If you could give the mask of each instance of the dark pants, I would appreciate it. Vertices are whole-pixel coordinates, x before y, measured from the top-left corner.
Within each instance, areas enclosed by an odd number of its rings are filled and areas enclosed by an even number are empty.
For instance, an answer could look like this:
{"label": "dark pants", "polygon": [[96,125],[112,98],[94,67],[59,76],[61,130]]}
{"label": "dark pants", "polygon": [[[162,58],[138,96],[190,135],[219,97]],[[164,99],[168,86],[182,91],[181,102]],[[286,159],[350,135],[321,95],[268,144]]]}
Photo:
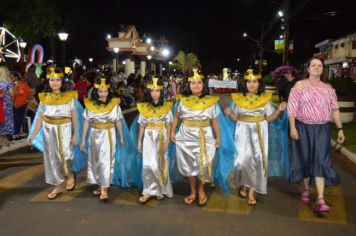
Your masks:
{"label": "dark pants", "polygon": [[20,133],[21,127],[22,126],[25,115],[27,105],[24,105],[18,108],[13,107],[13,111],[14,129],[14,135],[18,135]]}

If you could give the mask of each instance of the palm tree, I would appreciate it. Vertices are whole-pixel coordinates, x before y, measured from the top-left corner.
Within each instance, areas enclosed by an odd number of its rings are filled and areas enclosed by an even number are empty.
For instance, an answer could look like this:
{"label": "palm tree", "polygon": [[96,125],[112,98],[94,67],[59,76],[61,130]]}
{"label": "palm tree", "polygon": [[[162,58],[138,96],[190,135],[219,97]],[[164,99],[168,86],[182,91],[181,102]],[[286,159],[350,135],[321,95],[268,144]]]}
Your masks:
{"label": "palm tree", "polygon": [[196,54],[192,53],[186,53],[182,51],[179,51],[175,57],[174,56],[172,67],[174,68],[182,71],[182,73],[185,73],[189,71],[194,67],[201,67],[201,63]]}

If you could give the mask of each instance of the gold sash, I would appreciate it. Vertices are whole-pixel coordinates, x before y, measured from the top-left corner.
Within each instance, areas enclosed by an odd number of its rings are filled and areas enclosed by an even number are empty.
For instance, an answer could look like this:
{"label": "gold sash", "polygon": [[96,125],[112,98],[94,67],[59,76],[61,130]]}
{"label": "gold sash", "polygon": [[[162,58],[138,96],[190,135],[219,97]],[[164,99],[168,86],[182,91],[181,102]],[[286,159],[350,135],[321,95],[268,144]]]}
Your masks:
{"label": "gold sash", "polygon": [[209,161],[206,146],[206,142],[203,128],[209,127],[210,125],[210,121],[209,119],[201,120],[193,120],[184,118],[182,124],[183,125],[187,127],[194,128],[199,128],[200,154],[199,164],[200,170],[200,179],[203,184],[205,183],[204,172],[204,167],[203,163],[204,157],[206,162],[208,166],[208,173],[211,180],[211,184],[213,187],[214,183],[214,180],[212,174],[212,169],[211,164]]}

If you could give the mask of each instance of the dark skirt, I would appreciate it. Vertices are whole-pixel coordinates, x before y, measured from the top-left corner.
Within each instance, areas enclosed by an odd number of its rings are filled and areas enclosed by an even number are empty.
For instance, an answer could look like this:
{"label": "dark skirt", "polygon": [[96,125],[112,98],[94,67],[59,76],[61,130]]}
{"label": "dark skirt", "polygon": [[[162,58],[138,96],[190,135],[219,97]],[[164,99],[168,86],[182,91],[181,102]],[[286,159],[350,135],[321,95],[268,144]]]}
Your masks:
{"label": "dark skirt", "polygon": [[332,166],[331,145],[330,143],[331,139],[331,128],[329,123],[325,124],[306,124],[296,120],[296,127],[299,137],[299,141],[292,140],[291,161],[291,173],[290,178],[291,182],[296,182],[309,177],[313,180],[313,177],[325,177],[325,185],[336,185],[340,183],[340,178]]}

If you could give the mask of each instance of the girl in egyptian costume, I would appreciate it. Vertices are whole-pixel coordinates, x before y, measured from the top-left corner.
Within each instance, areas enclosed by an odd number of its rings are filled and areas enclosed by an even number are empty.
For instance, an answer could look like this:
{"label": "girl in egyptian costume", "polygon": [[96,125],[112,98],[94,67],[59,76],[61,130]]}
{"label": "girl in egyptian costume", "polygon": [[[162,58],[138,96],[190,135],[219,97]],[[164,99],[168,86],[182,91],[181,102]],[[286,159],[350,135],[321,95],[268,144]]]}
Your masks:
{"label": "girl in egyptian costume", "polygon": [[171,139],[175,144],[176,165],[181,175],[188,178],[190,189],[190,194],[184,198],[184,203],[188,205],[192,205],[198,197],[198,205],[202,207],[206,205],[208,200],[204,187],[205,182],[214,185],[214,179],[226,192],[228,191],[227,182],[228,175],[233,165],[233,159],[234,147],[232,139],[224,139],[225,137],[220,138],[220,132],[228,132],[224,123],[222,114],[218,104],[219,97],[208,95],[208,88],[204,77],[198,69],[193,69],[193,74],[188,77],[188,82],[182,96],[178,96],[178,101],[175,106],[174,116],[171,133]]}
{"label": "girl in egyptian costume", "polygon": [[45,91],[39,94],[40,103],[32,126],[28,138],[28,143],[43,152],[46,183],[56,186],[48,195],[49,200],[54,199],[64,191],[62,185],[65,180],[67,182],[66,187],[66,191],[73,191],[76,186],[74,172],[78,172],[85,167],[84,158],[77,145],[77,140],[81,138],[79,130],[80,128],[80,119],[82,108],[77,100],[77,91],[66,91],[66,84],[62,70],[58,68],[49,68],[49,72],[47,76]]}
{"label": "girl in egyptian costume", "polygon": [[[123,117],[120,106],[120,98],[114,98],[110,89],[110,84],[106,78],[97,78],[94,83],[94,88],[91,99],[84,99],[85,109],[83,113],[84,118],[82,140],[79,148],[83,151],[87,149],[88,159],[87,182],[91,184],[95,184],[99,186],[96,190],[92,191],[93,195],[98,196],[100,200],[106,202],[108,199],[108,189],[113,181],[113,175],[117,149],[123,148],[125,144],[122,123]],[[117,130],[119,137],[115,134]],[[85,146],[87,139],[87,148]]]}
{"label": "girl in egyptian costume", "polygon": [[[262,194],[267,194],[267,176],[284,176],[288,179],[288,171],[287,130],[287,116],[285,115],[279,120],[272,125],[267,124],[277,119],[286,108],[286,102],[279,104],[276,110],[271,100],[272,98],[272,93],[265,93],[263,84],[261,80],[261,74],[249,68],[244,76],[244,81],[242,89],[242,93],[231,94],[233,102],[229,107],[225,108],[225,113],[234,123],[236,127],[231,129],[234,133],[234,140],[237,151],[234,165],[236,186],[239,188],[239,195],[243,198],[248,198],[248,205],[252,206],[256,204],[255,192]],[[271,157],[272,167],[268,167],[270,156]],[[269,149],[271,142],[273,142],[271,151]],[[272,173],[268,173],[270,169]]]}
{"label": "girl in egyptian costume", "polygon": [[153,196],[160,200],[165,196],[170,198],[174,196],[169,174],[169,166],[168,149],[170,138],[170,130],[173,117],[171,110],[173,106],[173,102],[164,102],[163,89],[163,83],[157,77],[152,77],[151,80],[147,86],[149,93],[147,93],[146,102],[137,104],[139,115],[134,121],[131,127],[131,132],[134,142],[136,139],[138,152],[142,161],[142,167],[141,171],[143,188],[142,195],[139,200],[142,204],[146,204]]}

